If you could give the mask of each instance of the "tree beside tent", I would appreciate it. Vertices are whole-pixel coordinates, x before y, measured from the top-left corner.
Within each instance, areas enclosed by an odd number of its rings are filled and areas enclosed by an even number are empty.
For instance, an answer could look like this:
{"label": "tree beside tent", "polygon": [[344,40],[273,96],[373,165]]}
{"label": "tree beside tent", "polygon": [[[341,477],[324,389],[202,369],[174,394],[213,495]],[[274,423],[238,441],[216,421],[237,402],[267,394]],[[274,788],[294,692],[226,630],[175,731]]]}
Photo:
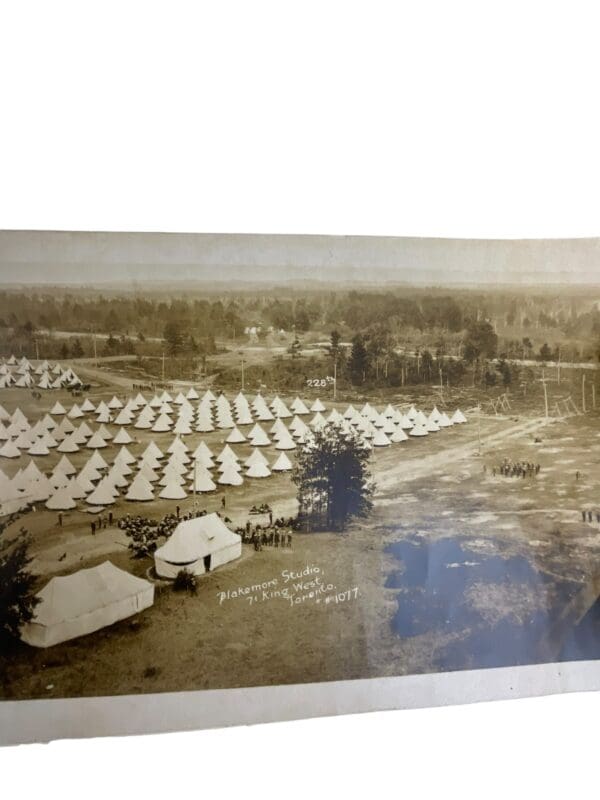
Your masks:
{"label": "tree beside tent", "polygon": [[8,525],[15,521],[16,517],[10,517],[0,522],[0,648],[4,642],[19,639],[21,626],[27,623],[33,618],[35,608],[39,601],[34,592],[37,577],[31,573],[29,568],[33,559],[29,553],[29,537],[25,528],[21,527],[18,539],[8,541],[5,536]]}
{"label": "tree beside tent", "polygon": [[309,441],[299,449],[296,466],[292,474],[292,480],[296,484],[299,507],[299,523],[305,525],[310,530],[344,530],[351,518],[365,516],[372,508],[373,485],[369,469],[370,450],[366,447],[357,432],[344,430],[336,424],[327,424],[315,432]]}

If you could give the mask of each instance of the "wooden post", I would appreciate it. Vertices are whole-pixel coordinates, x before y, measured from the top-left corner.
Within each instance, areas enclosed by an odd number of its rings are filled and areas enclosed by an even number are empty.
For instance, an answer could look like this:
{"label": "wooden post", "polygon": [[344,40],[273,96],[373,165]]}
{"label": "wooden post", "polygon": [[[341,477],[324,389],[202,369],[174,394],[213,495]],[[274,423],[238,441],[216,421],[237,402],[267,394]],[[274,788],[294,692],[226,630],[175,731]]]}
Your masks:
{"label": "wooden post", "polygon": [[337,361],[338,360],[334,359],[334,371],[333,392],[333,400],[336,401],[337,393]]}
{"label": "wooden post", "polygon": [[593,383],[592,386],[592,404],[594,411],[596,408],[596,392],[595,383]]}
{"label": "wooden post", "polygon": [[94,362],[96,368],[97,366],[97,348],[96,335],[94,332],[93,336],[94,356]]}
{"label": "wooden post", "polygon": [[586,378],[585,371],[582,376],[582,409],[583,413],[586,413],[586,407],[585,388],[585,382]]}
{"label": "wooden post", "polygon": [[241,389],[243,393],[245,386],[244,363],[244,359],[242,356],[241,361]]}

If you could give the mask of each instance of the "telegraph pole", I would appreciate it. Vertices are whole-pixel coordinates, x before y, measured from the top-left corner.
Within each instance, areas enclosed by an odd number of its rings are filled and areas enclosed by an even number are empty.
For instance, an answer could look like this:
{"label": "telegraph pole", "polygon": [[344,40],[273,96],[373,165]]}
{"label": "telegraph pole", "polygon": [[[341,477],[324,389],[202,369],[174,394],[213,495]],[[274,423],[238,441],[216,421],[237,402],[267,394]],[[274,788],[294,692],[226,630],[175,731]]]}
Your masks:
{"label": "telegraph pole", "polygon": [[596,408],[596,387],[594,382],[592,385],[592,404],[594,411]]}
{"label": "telegraph pole", "polygon": [[586,377],[585,372],[583,372],[582,379],[582,409],[583,413],[586,413],[586,404],[585,389],[585,385]]}
{"label": "telegraph pole", "polygon": [[548,400],[547,391],[546,378],[542,376],[541,382],[543,386],[544,391],[545,409],[545,415],[547,421],[549,417]]}
{"label": "telegraph pole", "polygon": [[337,393],[337,359],[335,359],[334,362],[334,370],[333,391],[333,400],[336,401]]}
{"label": "telegraph pole", "polygon": [[162,382],[164,385],[165,379],[165,353],[163,349],[162,356]]}
{"label": "telegraph pole", "polygon": [[96,368],[97,366],[97,349],[96,334],[94,331],[93,337],[94,357],[94,362]]}
{"label": "telegraph pole", "polygon": [[241,389],[243,393],[245,386],[244,365],[244,359],[242,355],[241,362]]}

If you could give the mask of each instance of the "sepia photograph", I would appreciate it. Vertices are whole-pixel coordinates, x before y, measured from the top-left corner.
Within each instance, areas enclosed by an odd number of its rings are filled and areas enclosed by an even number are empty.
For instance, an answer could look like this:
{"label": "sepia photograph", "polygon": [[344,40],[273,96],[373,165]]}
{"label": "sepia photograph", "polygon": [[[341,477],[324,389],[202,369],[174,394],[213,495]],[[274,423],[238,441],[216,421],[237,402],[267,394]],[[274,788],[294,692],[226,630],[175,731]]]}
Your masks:
{"label": "sepia photograph", "polygon": [[600,288],[597,269],[600,240],[469,240],[356,237],[4,231],[0,235],[0,691],[3,701],[115,696],[317,683],[595,660],[600,656],[600,383]]}

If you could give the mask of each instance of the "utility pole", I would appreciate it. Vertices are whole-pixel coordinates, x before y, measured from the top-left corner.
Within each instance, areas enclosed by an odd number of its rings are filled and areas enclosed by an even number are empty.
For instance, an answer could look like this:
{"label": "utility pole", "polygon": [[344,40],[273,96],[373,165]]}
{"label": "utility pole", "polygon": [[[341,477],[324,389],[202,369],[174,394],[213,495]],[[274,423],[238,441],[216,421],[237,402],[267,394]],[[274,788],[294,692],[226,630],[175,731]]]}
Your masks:
{"label": "utility pole", "polygon": [[94,362],[96,368],[97,366],[97,349],[96,334],[94,331],[93,337],[94,357]]}
{"label": "utility pole", "polygon": [[479,402],[478,407],[478,412],[477,416],[478,424],[478,455],[482,455],[481,438],[481,405]]}
{"label": "utility pole", "polygon": [[583,372],[582,379],[582,409],[583,413],[586,413],[586,406],[585,389],[585,385],[586,377],[585,372]]}
{"label": "utility pole", "polygon": [[245,386],[244,363],[244,359],[242,355],[241,362],[241,389],[243,393]]}
{"label": "utility pole", "polygon": [[165,353],[163,349],[162,356],[162,382],[164,385],[165,377]]}
{"label": "utility pole", "polygon": [[334,402],[336,401],[337,393],[337,361],[335,358],[334,363],[334,370],[333,391],[333,398]]}
{"label": "utility pole", "polygon": [[561,378],[561,351],[560,346],[559,344],[558,350],[558,354],[557,373],[557,381],[560,386]]}
{"label": "utility pole", "polygon": [[543,386],[544,391],[545,407],[545,415],[547,421],[549,417],[548,403],[547,388],[546,381],[545,377],[542,377],[541,381]]}
{"label": "utility pole", "polygon": [[36,360],[39,361],[39,345],[38,340],[36,337],[35,340],[36,356]]}
{"label": "utility pole", "polygon": [[442,404],[444,400],[443,395],[443,379],[442,368],[440,365],[439,369],[440,385],[440,397]]}
{"label": "utility pole", "polygon": [[592,404],[594,411],[596,408],[596,390],[595,383],[593,383],[592,386]]}

